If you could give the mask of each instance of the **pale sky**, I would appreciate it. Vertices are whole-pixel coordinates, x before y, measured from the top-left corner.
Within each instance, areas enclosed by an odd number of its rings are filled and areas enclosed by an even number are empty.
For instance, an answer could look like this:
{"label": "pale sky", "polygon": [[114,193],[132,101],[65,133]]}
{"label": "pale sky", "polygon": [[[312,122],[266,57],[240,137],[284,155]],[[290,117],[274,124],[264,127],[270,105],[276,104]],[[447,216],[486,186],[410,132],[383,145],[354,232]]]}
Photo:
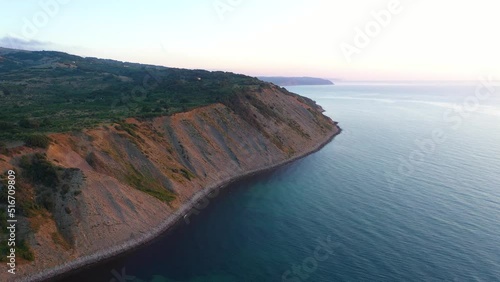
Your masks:
{"label": "pale sky", "polygon": [[[143,1],[121,0],[26,0],[20,1],[0,0],[0,46],[40,50],[58,50],[79,55],[175,67],[231,71],[255,76],[260,75],[311,76],[354,80],[474,80],[487,74],[500,79],[500,36],[498,30],[500,26],[500,2],[492,0],[457,1],[445,0],[274,0],[159,0]],[[375,13],[380,15],[377,23]]]}

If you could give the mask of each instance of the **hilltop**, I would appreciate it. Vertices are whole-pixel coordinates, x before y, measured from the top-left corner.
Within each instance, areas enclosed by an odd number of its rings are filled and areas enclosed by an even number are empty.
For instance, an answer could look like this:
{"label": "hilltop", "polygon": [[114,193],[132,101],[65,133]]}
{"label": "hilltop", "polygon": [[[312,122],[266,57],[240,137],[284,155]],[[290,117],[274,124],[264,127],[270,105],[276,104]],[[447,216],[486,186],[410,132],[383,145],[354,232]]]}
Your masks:
{"label": "hilltop", "polygon": [[102,59],[81,57],[60,52],[46,51],[26,51],[0,48],[0,140],[24,139],[28,134],[39,133],[63,132],[92,127],[102,123],[120,120],[128,117],[147,118],[172,115],[202,106],[224,101],[236,94],[251,90],[257,90],[266,84],[256,78],[227,72],[179,69]]}

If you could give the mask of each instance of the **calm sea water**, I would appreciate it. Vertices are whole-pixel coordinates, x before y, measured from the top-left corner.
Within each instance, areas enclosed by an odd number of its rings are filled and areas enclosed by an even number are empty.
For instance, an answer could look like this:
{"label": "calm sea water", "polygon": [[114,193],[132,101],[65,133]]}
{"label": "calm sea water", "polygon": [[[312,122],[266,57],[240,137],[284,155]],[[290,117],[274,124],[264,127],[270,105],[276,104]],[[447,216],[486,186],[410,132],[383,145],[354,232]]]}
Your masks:
{"label": "calm sea water", "polygon": [[190,224],[182,224],[153,243],[127,255],[70,277],[64,281],[343,281],[500,281],[500,88],[491,94],[482,88],[479,97],[474,96],[478,84],[463,85],[379,84],[342,84],[334,86],[290,87],[291,91],[313,98],[325,108],[327,114],[340,123],[344,132],[318,153],[279,169],[235,184],[215,199],[200,215],[193,217]]}

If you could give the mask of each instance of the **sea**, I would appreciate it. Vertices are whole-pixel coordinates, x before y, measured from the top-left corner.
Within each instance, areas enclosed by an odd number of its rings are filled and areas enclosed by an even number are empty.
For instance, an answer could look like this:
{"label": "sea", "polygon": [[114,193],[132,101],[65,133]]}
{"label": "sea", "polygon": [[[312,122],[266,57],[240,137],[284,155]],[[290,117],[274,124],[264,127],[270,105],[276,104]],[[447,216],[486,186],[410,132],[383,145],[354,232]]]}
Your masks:
{"label": "sea", "polygon": [[290,91],[311,98],[323,107],[326,114],[339,123],[342,133],[320,151],[290,164],[234,183],[215,198],[199,214],[179,223],[176,227],[149,244],[111,260],[83,270],[61,280],[75,282],[94,282],[152,281],[156,282],[305,281],[323,282],[338,281],[500,281],[500,88],[486,78],[473,82],[403,82],[345,82],[330,86],[304,86],[286,87]]}

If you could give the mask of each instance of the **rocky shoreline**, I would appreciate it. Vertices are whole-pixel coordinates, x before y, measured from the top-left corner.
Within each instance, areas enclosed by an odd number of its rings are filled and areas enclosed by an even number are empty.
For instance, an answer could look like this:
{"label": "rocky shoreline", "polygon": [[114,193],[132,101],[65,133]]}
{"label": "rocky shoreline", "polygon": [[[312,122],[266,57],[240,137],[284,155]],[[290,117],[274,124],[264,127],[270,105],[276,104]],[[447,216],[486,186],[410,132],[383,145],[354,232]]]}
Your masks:
{"label": "rocky shoreline", "polygon": [[301,153],[289,159],[264,167],[243,173],[235,177],[230,178],[211,185],[195,194],[186,202],[172,214],[161,224],[146,234],[140,237],[110,248],[90,255],[81,257],[75,260],[69,262],[33,275],[29,275],[15,280],[20,282],[35,281],[46,281],[56,279],[61,279],[68,275],[85,267],[100,263],[105,260],[113,258],[133,249],[140,247],[168,231],[170,229],[186,215],[203,199],[216,190],[224,188],[230,184],[244,177],[246,177],[277,168],[307,156],[318,151],[328,144],[336,136],[341,133],[342,129],[336,125],[336,129],[334,130],[322,140],[317,145],[306,152]]}

